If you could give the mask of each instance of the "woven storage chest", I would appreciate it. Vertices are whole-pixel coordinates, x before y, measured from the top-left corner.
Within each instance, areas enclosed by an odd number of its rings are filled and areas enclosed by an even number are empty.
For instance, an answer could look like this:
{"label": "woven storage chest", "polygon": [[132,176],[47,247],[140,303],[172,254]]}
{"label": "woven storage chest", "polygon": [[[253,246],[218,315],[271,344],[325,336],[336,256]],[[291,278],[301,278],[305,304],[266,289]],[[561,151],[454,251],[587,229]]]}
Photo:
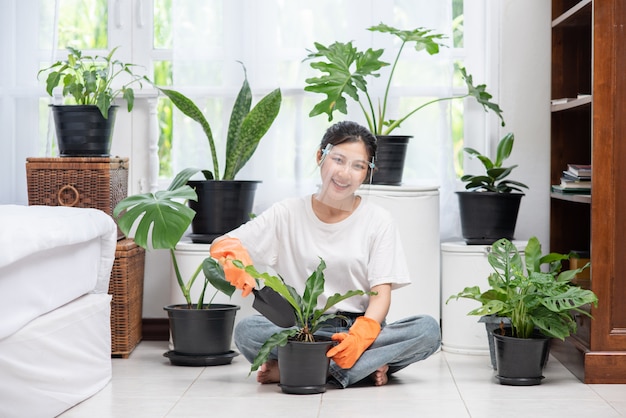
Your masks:
{"label": "woven storage chest", "polygon": [[[115,206],[128,195],[128,158],[112,157],[60,157],[58,158],[27,158],[26,167],[29,205],[68,206],[100,209],[111,216]],[[118,239],[123,238],[122,232],[118,230]]]}
{"label": "woven storage chest", "polygon": [[145,250],[137,245],[132,239],[121,239],[117,244],[114,263],[109,286],[109,292],[112,296],[111,315],[112,356],[127,358],[142,338],[142,311],[144,271]]}

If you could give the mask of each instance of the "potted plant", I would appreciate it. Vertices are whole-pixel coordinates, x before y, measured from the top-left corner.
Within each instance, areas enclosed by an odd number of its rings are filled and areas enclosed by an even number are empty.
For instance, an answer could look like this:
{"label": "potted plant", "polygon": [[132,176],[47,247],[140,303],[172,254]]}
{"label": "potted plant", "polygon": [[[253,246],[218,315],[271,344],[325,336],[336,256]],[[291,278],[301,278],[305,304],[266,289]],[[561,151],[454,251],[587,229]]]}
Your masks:
{"label": "potted plant", "polygon": [[[195,213],[185,202],[197,198],[195,191],[186,183],[189,175],[195,169],[187,169],[180,172],[166,190],[130,196],[117,203],[112,215],[117,219],[119,228],[127,235],[135,228],[134,239],[137,244],[146,249],[167,249],[170,253],[177,281],[186,301],[184,304],[163,307],[168,313],[174,350],[165,354],[173,364],[205,366],[230,363],[236,354],[230,349],[235,316],[236,312],[240,307],[236,305],[211,303],[219,290],[230,297],[236,289],[225,280],[223,270],[216,261],[208,257],[200,264],[190,278],[185,281],[181,276],[175,254],[176,245],[191,223]],[[200,272],[204,272],[204,283],[198,300],[195,304],[191,299],[191,289]],[[205,292],[209,283],[215,288],[215,293],[208,303],[204,302]]]}
{"label": "potted plant", "polygon": [[[127,103],[129,113],[134,107],[134,91],[132,86],[136,84],[142,87],[142,81],[148,81],[147,77],[134,74],[135,64],[125,63],[113,58],[118,46],[104,56],[85,56],[81,50],[68,46],[67,58],[39,71],[38,76],[47,71],[46,92],[53,97],[53,89],[62,84],[62,95],[65,105],[51,105],[54,120],[60,156],[87,156],[106,157],[110,155],[111,140],[117,107],[113,102],[120,95]],[[114,85],[115,81],[121,80],[126,77],[121,85]]]}
{"label": "potted plant", "polygon": [[242,268],[259,282],[272,289],[283,297],[293,309],[295,316],[295,325],[278,332],[270,337],[263,345],[251,366],[250,373],[256,370],[267,361],[272,350],[278,349],[278,356],[281,389],[284,393],[301,394],[311,394],[324,392],[328,374],[329,360],[325,353],[335,342],[315,335],[324,325],[324,321],[342,316],[326,312],[336,304],[345,299],[359,295],[375,295],[377,292],[366,292],[359,290],[354,290],[341,294],[337,293],[330,297],[322,308],[317,306],[318,297],[324,292],[325,277],[323,272],[326,267],[324,260],[320,258],[320,262],[317,268],[307,279],[304,294],[300,295],[292,286],[288,285],[279,277],[264,273],[259,273],[253,265],[245,266],[238,260],[232,261],[236,266]]}
{"label": "potted plant", "polygon": [[209,123],[199,108],[190,98],[175,90],[157,87],[160,91],[164,93],[181,112],[201,125],[210,146],[213,170],[199,169],[190,173],[189,178],[201,170],[206,180],[200,181],[190,181],[189,184],[197,191],[198,201],[190,201],[191,206],[197,214],[193,221],[191,238],[193,242],[207,243],[249,220],[258,181],[249,181],[235,180],[236,175],[252,156],[262,138],[269,129],[279,113],[282,98],[280,89],[275,89],[260,100],[255,106],[251,108],[252,96],[244,65],[244,80],[232,110],[226,140],[225,168],[221,175],[212,131]]}
{"label": "potted plant", "polygon": [[514,142],[514,133],[507,133],[498,143],[495,160],[491,159],[472,148],[467,147],[463,150],[472,158],[477,158],[483,165],[485,172],[479,175],[467,174],[461,177],[461,181],[466,183],[465,187],[466,191],[457,191],[461,219],[462,235],[467,243],[473,245],[490,245],[500,238],[513,239],[521,200],[524,194],[520,188],[529,188],[525,184],[508,178],[512,171],[517,165],[503,167],[503,163],[511,154]]}
{"label": "potted plant", "polygon": [[[499,239],[492,246],[487,260],[495,271],[488,277],[489,289],[483,292],[478,286],[468,287],[448,299],[466,298],[478,301],[481,306],[469,312],[468,315],[495,315],[509,318],[510,326],[501,325],[499,329],[493,331],[495,346],[497,370],[497,377],[501,384],[514,385],[536,385],[541,383],[542,371],[548,356],[550,338],[558,338],[562,340],[577,330],[575,315],[592,316],[585,308],[592,304],[597,307],[597,297],[592,291],[573,285],[571,281],[579,273],[589,267],[589,263],[577,269],[561,271],[561,262],[570,258],[571,254],[550,253],[542,256],[541,245],[536,237],[531,237],[524,251],[525,257],[523,261],[516,246],[508,239]],[[549,266],[542,270],[542,265]]]}
{"label": "potted plant", "polygon": [[368,91],[367,77],[378,78],[380,69],[391,64],[378,59],[384,54],[384,49],[359,51],[351,42],[344,43],[336,42],[327,46],[316,42],[314,51],[310,51],[306,59],[312,61],[309,66],[325,74],[320,77],[307,78],[305,90],[326,95],[325,99],[315,105],[308,115],[312,117],[322,114],[328,114],[328,120],[332,122],[334,110],[347,114],[347,97],[359,104],[370,130],[379,138],[376,163],[378,170],[371,182],[381,184],[400,184],[408,140],[412,137],[391,135],[402,123],[422,108],[441,101],[472,97],[487,110],[492,110],[499,116],[504,127],[502,111],[498,105],[490,101],[492,97],[486,90],[485,84],[474,86],[472,76],[466,72],[466,68],[458,68],[467,86],[467,93],[463,95],[434,99],[421,105],[404,115],[392,119],[387,116],[388,97],[395,71],[404,47],[408,44],[414,42],[414,49],[418,52],[423,50],[432,55],[439,53],[444,35],[422,27],[411,30],[400,30],[382,23],[367,29],[373,32],[388,33],[398,37],[402,42],[395,57],[387,79],[383,97],[378,99],[377,108]]}

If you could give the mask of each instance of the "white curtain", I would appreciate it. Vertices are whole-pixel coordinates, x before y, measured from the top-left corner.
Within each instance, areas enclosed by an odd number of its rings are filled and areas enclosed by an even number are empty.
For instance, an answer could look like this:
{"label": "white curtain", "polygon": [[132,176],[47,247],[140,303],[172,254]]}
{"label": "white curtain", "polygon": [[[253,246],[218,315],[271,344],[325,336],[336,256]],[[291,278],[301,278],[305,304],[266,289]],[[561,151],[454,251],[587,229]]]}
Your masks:
{"label": "white curtain", "polygon": [[[389,62],[394,59],[399,43],[392,35],[368,32],[366,28],[381,22],[403,29],[426,27],[445,34],[451,44],[452,2],[423,0],[321,0],[301,2],[281,0],[187,0],[174,2],[173,82],[175,87],[197,100],[212,126],[222,170],[226,129],[232,103],[243,81],[243,71],[238,61],[245,63],[255,103],[272,89],[280,86],[283,96],[283,104],[277,120],[238,179],[263,179],[256,196],[255,211],[262,211],[272,203],[285,197],[312,192],[318,179],[314,159],[316,147],[329,123],[325,116],[308,117],[309,110],[324,96],[304,92],[304,79],[314,75],[307,62],[301,62],[315,41],[327,45],[335,41],[354,41],[359,48],[386,48],[382,59]],[[408,184],[437,184],[442,198],[442,237],[457,236],[456,201],[450,198],[456,186],[452,160],[453,155],[448,101],[419,111],[393,133],[413,135],[408,152],[404,180]],[[400,66],[395,73],[391,96],[392,115],[402,113],[433,97],[445,97],[463,91],[452,85],[452,62],[464,59],[465,50],[455,49],[450,46],[434,57],[405,47]],[[173,152],[174,172],[189,166],[212,168],[206,139],[194,122],[176,112]],[[334,121],[351,119],[366,125],[359,107],[351,106],[348,115],[337,114]],[[380,97],[386,80],[384,70],[381,79],[369,82],[373,97]],[[484,68],[470,68],[470,72],[480,81]]]}
{"label": "white curtain", "polygon": [[[279,199],[312,192],[318,179],[314,158],[316,147],[329,123],[325,116],[308,117],[309,110],[324,96],[304,92],[304,79],[316,74],[303,59],[315,41],[325,44],[352,41],[361,49],[369,47],[386,49],[383,60],[393,61],[399,43],[393,36],[370,32],[365,29],[381,22],[403,29],[426,27],[445,34],[451,39],[452,16],[451,1],[409,0],[326,0],[304,1],[274,0],[177,0],[173,2],[173,85],[198,101],[212,126],[222,170],[225,132],[233,101],[243,81],[243,70],[238,60],[245,64],[255,103],[272,89],[280,87],[284,96],[280,114],[250,162],[238,175],[239,179],[261,179],[254,210],[260,212]],[[46,155],[47,99],[36,77],[39,66],[50,59],[53,35],[53,20],[47,16],[42,21],[39,11],[41,0],[7,0],[0,15],[0,54],[10,65],[0,66],[0,124],[3,128],[0,171],[0,203],[28,203],[24,164],[27,157]],[[436,57],[406,49],[395,75],[391,95],[392,117],[433,97],[462,93],[463,89],[452,85],[452,61],[459,60],[466,63],[476,82],[484,82],[487,75],[485,32],[487,28],[485,0],[466,0],[465,23],[465,48],[445,48]],[[442,239],[458,236],[458,216],[454,191],[458,186],[453,173],[449,104],[444,102],[419,111],[394,133],[411,135],[404,177],[405,183],[440,186]],[[207,142],[196,124],[176,112],[173,152],[174,171],[189,166],[212,168]],[[477,135],[465,135],[466,141],[485,137],[486,113],[466,103],[466,126],[478,126]],[[348,118],[366,124],[360,109],[351,102],[348,115],[336,114],[334,122]],[[369,83],[374,98],[382,94],[386,71],[383,76]],[[135,147],[129,157],[136,162],[148,158],[144,147]],[[472,143],[480,150],[485,145]],[[468,110],[473,122],[468,124]]]}

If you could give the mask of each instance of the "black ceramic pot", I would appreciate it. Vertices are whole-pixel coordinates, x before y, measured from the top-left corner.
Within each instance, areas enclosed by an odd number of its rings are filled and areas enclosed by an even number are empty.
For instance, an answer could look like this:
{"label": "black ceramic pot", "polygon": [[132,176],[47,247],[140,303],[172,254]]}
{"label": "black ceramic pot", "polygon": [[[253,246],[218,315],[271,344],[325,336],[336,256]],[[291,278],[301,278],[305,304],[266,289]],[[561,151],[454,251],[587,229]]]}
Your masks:
{"label": "black ceramic pot", "polygon": [[406,155],[409,140],[413,136],[383,135],[378,135],[377,137],[376,169],[372,178],[372,184],[387,185],[401,185],[402,181]]}
{"label": "black ceramic pot", "polygon": [[522,386],[539,385],[543,378],[542,372],[549,355],[550,339],[536,331],[531,338],[516,338],[511,336],[511,328],[505,328],[505,335],[500,335],[500,330],[494,330],[493,335],[495,347],[497,370],[497,378],[501,384],[505,385]]}
{"label": "black ceramic pot", "polygon": [[513,240],[521,199],[525,195],[521,193],[503,193],[468,191],[456,191],[458,197],[462,231],[462,235],[468,245],[490,245],[502,238]]}
{"label": "black ceramic pot", "polygon": [[259,181],[231,181],[199,180],[187,182],[196,192],[198,196],[198,201],[188,201],[189,206],[197,213],[192,222],[192,233],[190,237],[193,243],[210,243],[216,238],[236,228],[250,219],[256,190]]}
{"label": "black ceramic pot", "polygon": [[117,106],[110,106],[107,119],[103,117],[98,107],[94,105],[51,105],[52,112],[54,117],[59,155],[63,157],[110,157],[110,150]]}
{"label": "black ceramic pot", "polygon": [[330,359],[326,357],[326,353],[334,343],[332,341],[304,342],[290,341],[284,346],[278,348],[278,358],[280,374],[280,383],[281,389],[284,393],[293,394],[311,394],[322,393],[326,391],[326,384]]}
{"label": "black ceramic pot", "polygon": [[184,305],[171,305],[164,307],[168,314],[171,334],[175,352],[180,355],[195,356],[216,356],[228,354],[231,350],[232,336],[236,311],[240,309],[238,305],[220,304],[211,304],[208,309],[189,309]]}

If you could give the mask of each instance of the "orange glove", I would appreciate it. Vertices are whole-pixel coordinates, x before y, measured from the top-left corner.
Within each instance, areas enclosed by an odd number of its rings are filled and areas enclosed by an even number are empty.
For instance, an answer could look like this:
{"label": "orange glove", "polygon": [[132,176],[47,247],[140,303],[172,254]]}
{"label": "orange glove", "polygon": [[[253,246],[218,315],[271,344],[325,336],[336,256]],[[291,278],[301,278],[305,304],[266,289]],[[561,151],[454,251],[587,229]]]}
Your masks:
{"label": "orange glove", "polygon": [[255,280],[244,270],[237,267],[232,263],[232,260],[240,260],[245,266],[253,264],[251,259],[246,249],[237,238],[225,238],[211,245],[210,251],[210,255],[218,261],[223,268],[226,280],[238,289],[242,289],[242,297],[248,296],[256,285]]}
{"label": "orange glove", "polygon": [[337,365],[344,369],[351,368],[356,362],[367,348],[372,344],[379,334],[381,329],[380,325],[376,320],[363,316],[357,318],[347,333],[336,333],[332,336],[332,340],[340,342],[340,343],[327,352],[327,357],[331,357]]}

